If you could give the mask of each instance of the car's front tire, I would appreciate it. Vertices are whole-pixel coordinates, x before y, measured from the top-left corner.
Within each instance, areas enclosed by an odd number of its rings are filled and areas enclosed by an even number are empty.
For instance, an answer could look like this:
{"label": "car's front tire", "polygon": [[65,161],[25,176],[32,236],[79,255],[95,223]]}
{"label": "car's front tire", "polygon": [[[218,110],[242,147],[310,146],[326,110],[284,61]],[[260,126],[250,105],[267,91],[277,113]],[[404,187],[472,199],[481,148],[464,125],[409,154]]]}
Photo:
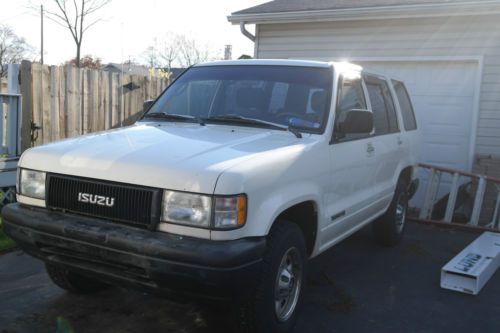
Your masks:
{"label": "car's front tire", "polygon": [[373,222],[373,231],[376,241],[383,246],[392,247],[399,244],[403,235],[406,219],[406,215],[408,208],[408,186],[404,180],[400,179],[397,184],[393,199],[389,207],[384,215]]}
{"label": "car's front tire", "polygon": [[69,292],[76,294],[90,294],[98,292],[110,286],[102,282],[76,273],[68,270],[67,268],[58,265],[46,264],[46,270],[49,276],[54,283],[61,288]]}
{"label": "car's front tire", "polygon": [[244,305],[240,308],[237,325],[237,332],[288,332],[293,328],[301,302],[301,297],[304,285],[306,255],[306,245],[301,229],[295,224],[284,221],[278,221],[271,231],[268,239],[267,248],[263,262],[263,266],[259,280],[255,298]]}

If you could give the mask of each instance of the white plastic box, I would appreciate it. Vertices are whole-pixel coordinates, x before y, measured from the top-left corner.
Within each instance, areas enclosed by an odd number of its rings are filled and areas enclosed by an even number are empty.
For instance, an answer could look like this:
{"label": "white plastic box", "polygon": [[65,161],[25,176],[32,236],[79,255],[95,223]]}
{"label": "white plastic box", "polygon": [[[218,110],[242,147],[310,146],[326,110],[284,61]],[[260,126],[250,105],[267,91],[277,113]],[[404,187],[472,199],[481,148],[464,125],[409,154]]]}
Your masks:
{"label": "white plastic box", "polygon": [[500,233],[485,232],[442,268],[441,275],[441,287],[447,289],[453,290],[469,294],[477,295],[486,283],[500,266]]}

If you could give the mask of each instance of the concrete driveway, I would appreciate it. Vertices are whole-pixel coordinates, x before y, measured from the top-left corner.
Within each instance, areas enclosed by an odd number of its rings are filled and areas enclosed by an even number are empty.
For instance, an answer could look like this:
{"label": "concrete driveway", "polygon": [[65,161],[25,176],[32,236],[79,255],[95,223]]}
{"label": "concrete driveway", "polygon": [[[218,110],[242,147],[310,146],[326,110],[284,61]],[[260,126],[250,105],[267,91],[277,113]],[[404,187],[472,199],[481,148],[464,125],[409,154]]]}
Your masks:
{"label": "concrete driveway", "polygon": [[[310,271],[303,309],[294,332],[498,332],[500,328],[500,273],[496,273],[477,297],[439,289],[440,268],[479,234],[440,229],[434,227],[409,224],[405,238],[400,247],[393,249],[379,248],[373,241],[369,228],[364,229],[313,261],[309,265]],[[40,262],[20,252],[12,252],[0,256],[0,332],[56,332],[58,326],[61,332],[69,325],[78,333],[85,332],[231,332],[231,325],[226,315],[230,311],[223,306],[199,305],[187,302],[182,304],[136,292],[117,289],[111,289],[90,297],[70,295],[59,289],[51,283]]]}

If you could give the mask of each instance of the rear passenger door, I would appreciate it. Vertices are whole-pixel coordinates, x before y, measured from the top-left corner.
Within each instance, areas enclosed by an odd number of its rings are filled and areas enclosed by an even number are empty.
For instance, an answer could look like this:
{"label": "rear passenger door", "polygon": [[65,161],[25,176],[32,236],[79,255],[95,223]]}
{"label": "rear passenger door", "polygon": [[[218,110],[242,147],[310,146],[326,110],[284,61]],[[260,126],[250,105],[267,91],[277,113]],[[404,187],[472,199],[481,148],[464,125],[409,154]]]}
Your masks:
{"label": "rear passenger door", "polygon": [[374,120],[374,132],[372,136],[372,142],[376,157],[377,166],[374,173],[374,188],[378,199],[384,208],[389,204],[394,192],[396,182],[398,177],[397,173],[399,165],[405,155],[406,147],[402,136],[400,130],[395,104],[387,80],[383,77],[369,74],[365,74],[364,78],[370,102],[370,108],[373,114]]}
{"label": "rear passenger door", "polygon": [[399,107],[403,126],[400,127],[404,128],[403,139],[403,144],[408,150],[408,158],[413,159],[409,162],[413,165],[417,163],[415,156],[420,156],[419,147],[419,142],[420,140],[417,129],[417,124],[415,114],[409,94],[403,82],[395,80],[392,80],[392,82],[395,94],[399,103]]}

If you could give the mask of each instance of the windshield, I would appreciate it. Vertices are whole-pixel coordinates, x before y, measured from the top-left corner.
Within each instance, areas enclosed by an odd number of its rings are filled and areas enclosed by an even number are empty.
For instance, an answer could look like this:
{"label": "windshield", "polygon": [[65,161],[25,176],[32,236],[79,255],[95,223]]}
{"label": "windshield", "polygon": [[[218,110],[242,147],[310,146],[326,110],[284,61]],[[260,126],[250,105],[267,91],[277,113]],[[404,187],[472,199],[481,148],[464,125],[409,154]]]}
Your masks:
{"label": "windshield", "polygon": [[[245,126],[263,126],[266,122],[283,126],[297,128],[304,132],[319,133],[323,132],[328,114],[332,84],[332,68],[299,67],[295,66],[270,66],[232,65],[230,66],[217,66],[195,67],[190,69],[170,86],[144,117],[151,117],[165,115],[183,115],[182,120],[194,120],[217,123],[222,120],[229,121],[241,118],[260,121],[258,122],[237,122]],[[164,119],[173,121],[181,119],[180,117],[163,117]]]}

